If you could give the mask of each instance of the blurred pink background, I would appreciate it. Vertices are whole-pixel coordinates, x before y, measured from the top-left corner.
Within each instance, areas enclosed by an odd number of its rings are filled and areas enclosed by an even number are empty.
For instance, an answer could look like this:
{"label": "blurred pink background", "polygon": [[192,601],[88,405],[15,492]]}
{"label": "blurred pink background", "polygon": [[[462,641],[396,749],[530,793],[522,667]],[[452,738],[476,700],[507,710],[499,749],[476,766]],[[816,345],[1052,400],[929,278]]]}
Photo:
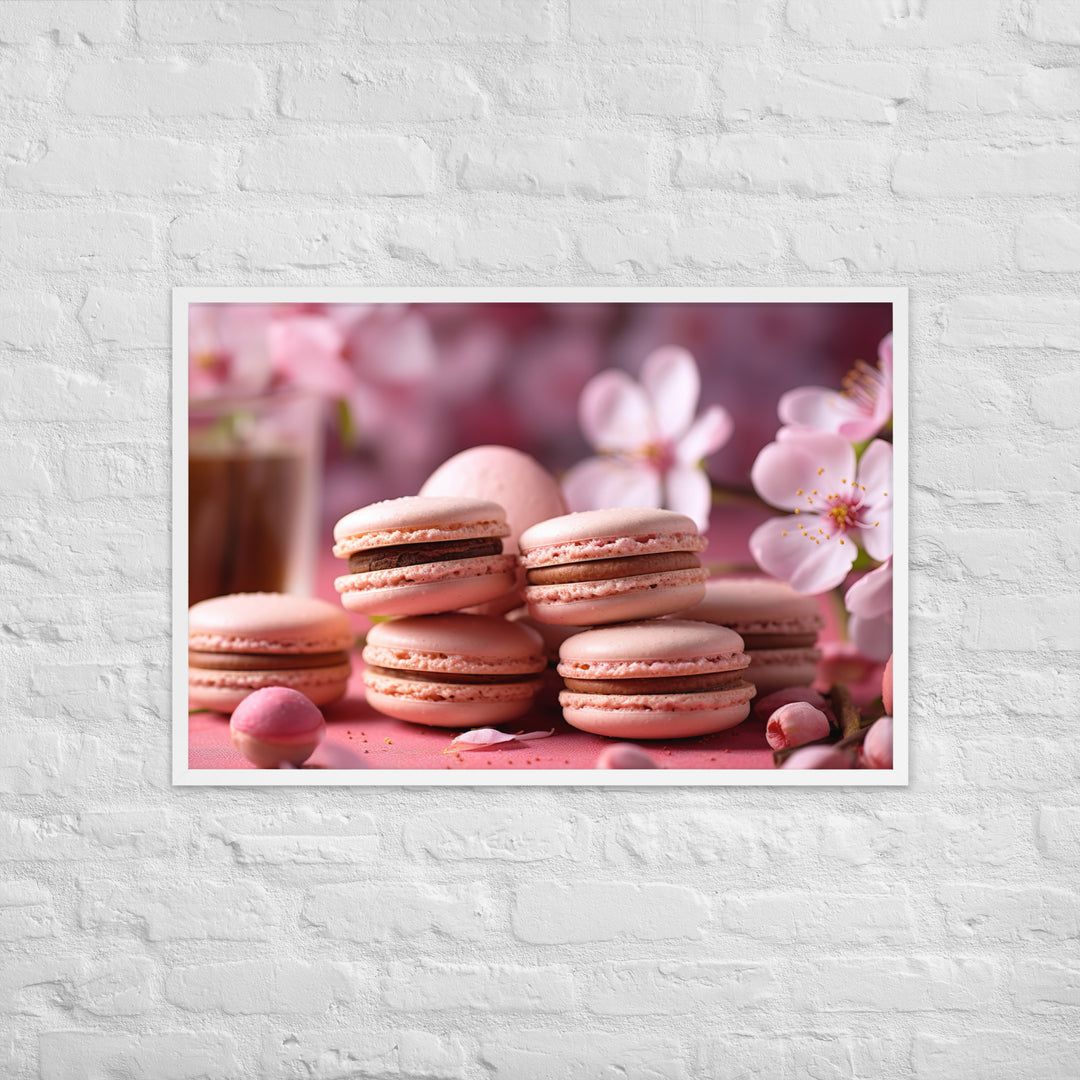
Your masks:
{"label": "blurred pink background", "polygon": [[[326,521],[373,500],[415,493],[429,473],[451,454],[474,444],[499,443],[525,450],[557,474],[589,454],[577,418],[577,398],[591,375],[616,366],[636,376],[647,353],[659,345],[681,344],[695,356],[702,374],[701,407],[722,404],[736,420],[734,438],[706,462],[710,476],[721,487],[749,491],[749,469],[757,453],[777,430],[776,403],[782,392],[800,385],[835,387],[857,359],[874,360],[879,340],[892,328],[889,304],[827,303],[787,304],[579,303],[450,303],[417,305],[195,305],[191,315],[192,398],[307,382],[348,400],[355,432],[350,446],[336,427],[328,439],[323,516]],[[319,351],[336,349],[338,358],[318,366]],[[276,330],[269,356],[264,345],[270,325]]]}

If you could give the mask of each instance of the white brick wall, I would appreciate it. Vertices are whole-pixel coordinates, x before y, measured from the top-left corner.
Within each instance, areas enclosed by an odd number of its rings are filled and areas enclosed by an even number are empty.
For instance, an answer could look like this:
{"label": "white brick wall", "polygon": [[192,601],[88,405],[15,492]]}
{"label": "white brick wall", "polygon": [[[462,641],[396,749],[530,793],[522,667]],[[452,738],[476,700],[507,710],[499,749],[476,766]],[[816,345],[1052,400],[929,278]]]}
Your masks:
{"label": "white brick wall", "polygon": [[[1080,1072],[1080,854],[1078,437],[1080,406],[1080,9],[1070,0],[181,0],[25,0],[0,4],[0,848],[0,1072],[6,1080],[406,1080],[693,1080],[872,1076],[877,1080],[1070,1080]],[[904,791],[470,790],[173,791],[168,782],[168,287],[177,284],[359,284],[908,284],[912,290],[912,787]]]}

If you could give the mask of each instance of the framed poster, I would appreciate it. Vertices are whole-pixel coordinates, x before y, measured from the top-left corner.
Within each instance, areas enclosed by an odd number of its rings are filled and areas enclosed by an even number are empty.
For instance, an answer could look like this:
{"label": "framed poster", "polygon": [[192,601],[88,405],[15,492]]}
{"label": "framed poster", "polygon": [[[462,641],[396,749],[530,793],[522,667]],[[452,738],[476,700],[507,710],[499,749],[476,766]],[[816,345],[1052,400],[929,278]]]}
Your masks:
{"label": "framed poster", "polygon": [[192,785],[461,784],[900,785],[907,783],[907,293],[895,288],[797,289],[190,288],[174,290],[174,783]]}

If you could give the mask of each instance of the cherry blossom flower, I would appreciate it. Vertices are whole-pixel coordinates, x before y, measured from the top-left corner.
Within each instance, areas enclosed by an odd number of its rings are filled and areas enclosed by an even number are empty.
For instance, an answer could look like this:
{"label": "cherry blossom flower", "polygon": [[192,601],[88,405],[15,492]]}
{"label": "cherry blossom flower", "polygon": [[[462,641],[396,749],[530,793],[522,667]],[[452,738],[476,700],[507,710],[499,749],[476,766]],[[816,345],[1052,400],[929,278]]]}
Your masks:
{"label": "cherry blossom flower", "polygon": [[776,408],[783,424],[835,433],[852,442],[860,442],[871,438],[881,430],[891,417],[893,404],[892,380],[893,370],[893,338],[891,332],[878,344],[879,363],[877,369],[860,360],[843,380],[843,388],[840,392],[818,387],[801,387],[783,394]]}
{"label": "cherry blossom flower", "polygon": [[273,313],[269,305],[237,304],[196,304],[189,308],[189,396],[195,400],[223,396],[251,396],[264,392],[270,384],[272,371],[267,342],[267,327]]}
{"label": "cherry blossom flower", "polygon": [[275,384],[304,389],[335,398],[345,397],[353,388],[356,378],[342,354],[344,336],[334,321],[323,315],[302,314],[273,321],[267,328],[267,342]]}
{"label": "cherry blossom flower", "polygon": [[869,659],[878,662],[885,662],[892,652],[893,616],[892,591],[893,576],[891,556],[880,566],[868,573],[850,587],[845,595],[845,605],[850,615],[848,622],[848,636],[860,653]]}
{"label": "cherry blossom flower", "polygon": [[713,405],[694,418],[700,392],[700,375],[692,355],[681,347],[665,346],[650,354],[643,365],[640,383],[619,369],[602,372],[585,385],[579,403],[579,418],[584,435],[599,454],[570,468],[562,485],[571,511],[613,507],[655,507],[676,510],[692,518],[701,529],[707,529],[712,490],[702,460],[725,444],[732,433],[732,421],[726,409]]}
{"label": "cherry blossom flower", "polygon": [[818,594],[841,584],[851,568],[860,546],[873,558],[883,560],[892,555],[892,445],[875,439],[858,462],[852,444],[837,434],[782,427],[774,441],[761,450],[750,473],[758,494],[771,505],[794,512],[789,516],[770,519],[756,529],[748,541],[751,553],[763,571],[788,582],[801,594]]}

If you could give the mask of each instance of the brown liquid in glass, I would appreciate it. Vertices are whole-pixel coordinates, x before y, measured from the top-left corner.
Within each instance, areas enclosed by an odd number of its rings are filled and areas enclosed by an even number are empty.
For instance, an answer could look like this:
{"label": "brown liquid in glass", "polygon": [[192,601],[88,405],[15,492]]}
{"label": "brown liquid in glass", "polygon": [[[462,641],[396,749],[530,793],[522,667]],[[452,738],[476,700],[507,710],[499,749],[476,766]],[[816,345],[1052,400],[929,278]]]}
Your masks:
{"label": "brown liquid in glass", "polygon": [[189,606],[208,597],[240,592],[286,591],[290,552],[296,542],[296,508],[302,504],[302,462],[298,456],[281,453],[203,456],[192,454],[189,459]]}

